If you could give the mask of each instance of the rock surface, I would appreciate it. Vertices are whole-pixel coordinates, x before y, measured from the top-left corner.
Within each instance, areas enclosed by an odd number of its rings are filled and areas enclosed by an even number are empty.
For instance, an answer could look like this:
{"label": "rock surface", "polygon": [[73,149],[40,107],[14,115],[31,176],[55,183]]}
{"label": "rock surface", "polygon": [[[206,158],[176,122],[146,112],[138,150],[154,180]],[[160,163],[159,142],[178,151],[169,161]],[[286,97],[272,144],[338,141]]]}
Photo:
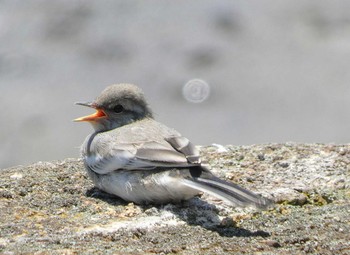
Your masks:
{"label": "rock surface", "polygon": [[108,195],[96,189],[86,175],[81,160],[69,159],[53,162],[41,162],[28,166],[20,166],[2,170],[0,184],[0,253],[5,254],[180,254],[350,254],[349,236],[350,230],[350,145],[295,144],[289,143],[246,146],[222,146],[218,145],[201,148],[204,160],[216,174],[272,199],[276,202],[276,206],[267,211],[260,211],[250,208],[232,208],[206,195],[175,205],[171,204],[160,206],[138,206]]}

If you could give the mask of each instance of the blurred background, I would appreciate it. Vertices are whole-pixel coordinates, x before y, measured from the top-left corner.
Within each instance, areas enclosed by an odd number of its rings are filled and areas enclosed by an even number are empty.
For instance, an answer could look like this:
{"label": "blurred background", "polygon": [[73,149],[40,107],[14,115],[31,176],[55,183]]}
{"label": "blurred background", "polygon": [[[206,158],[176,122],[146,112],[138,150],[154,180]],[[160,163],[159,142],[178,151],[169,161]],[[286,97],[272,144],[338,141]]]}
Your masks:
{"label": "blurred background", "polygon": [[[221,0],[167,1],[159,0],[91,1],[1,0],[0,5],[0,100],[1,105],[0,168],[21,164],[79,156],[79,146],[92,130],[88,123],[74,123],[71,119],[92,113],[91,109],[73,105],[77,101],[88,101],[94,99],[107,85],[124,82],[135,83],[143,89],[154,112],[156,119],[176,129],[198,145],[221,144],[246,145],[250,144],[291,141],[295,142],[348,143],[350,126],[349,116],[350,102],[350,1],[342,0],[325,1],[321,0],[287,1],[269,0]],[[195,78],[203,79],[193,88],[184,85]],[[191,92],[195,98],[199,96],[199,100],[191,100]]]}

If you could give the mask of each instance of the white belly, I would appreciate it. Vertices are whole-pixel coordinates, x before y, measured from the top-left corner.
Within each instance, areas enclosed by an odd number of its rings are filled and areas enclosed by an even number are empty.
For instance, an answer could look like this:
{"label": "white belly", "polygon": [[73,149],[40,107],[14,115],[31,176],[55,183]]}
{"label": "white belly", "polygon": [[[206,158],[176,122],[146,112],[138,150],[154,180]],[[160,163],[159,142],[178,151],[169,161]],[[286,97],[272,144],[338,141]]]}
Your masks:
{"label": "white belly", "polygon": [[168,170],[164,171],[150,170],[132,170],[128,171],[122,170],[114,171],[110,173],[102,175],[96,173],[90,170],[88,170],[90,176],[97,187],[106,192],[122,198],[127,201],[131,201],[139,204],[148,203],[154,203],[158,204],[172,202],[177,202],[182,200],[186,200],[200,193],[199,191],[191,188],[182,184],[179,177],[170,176],[170,173],[175,173],[172,171],[180,171],[178,170]]}

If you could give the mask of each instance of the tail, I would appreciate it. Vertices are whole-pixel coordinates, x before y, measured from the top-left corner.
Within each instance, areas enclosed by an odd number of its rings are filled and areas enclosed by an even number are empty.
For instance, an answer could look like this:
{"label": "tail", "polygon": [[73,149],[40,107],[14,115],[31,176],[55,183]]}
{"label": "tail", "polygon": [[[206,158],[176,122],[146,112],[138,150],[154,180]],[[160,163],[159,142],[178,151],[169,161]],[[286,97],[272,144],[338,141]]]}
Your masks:
{"label": "tail", "polygon": [[245,189],[236,184],[222,180],[215,176],[208,170],[201,168],[199,173],[198,168],[193,170],[195,171],[191,171],[192,178],[183,179],[183,184],[187,186],[209,194],[225,201],[234,206],[243,207],[252,206],[256,207],[260,209],[265,209],[274,203],[272,201]]}

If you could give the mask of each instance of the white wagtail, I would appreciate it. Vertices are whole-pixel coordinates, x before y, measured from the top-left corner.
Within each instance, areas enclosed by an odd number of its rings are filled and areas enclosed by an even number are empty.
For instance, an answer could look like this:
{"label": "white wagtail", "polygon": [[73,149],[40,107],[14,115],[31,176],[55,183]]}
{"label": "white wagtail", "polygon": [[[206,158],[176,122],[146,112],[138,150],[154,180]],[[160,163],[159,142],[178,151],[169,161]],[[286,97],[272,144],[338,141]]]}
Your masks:
{"label": "white wagtail", "polygon": [[189,140],[176,131],[154,120],[150,109],[140,88],[131,84],[118,84],[107,87],[92,103],[75,103],[96,109],[95,114],[75,119],[75,121],[88,121],[96,131],[87,137],[81,148],[82,157],[87,171],[96,187],[106,192],[138,204],[151,203],[161,204],[171,202],[176,202],[189,199],[203,192],[207,193],[223,200],[234,206],[242,207],[251,205],[260,208],[265,208],[271,204],[270,200],[245,189],[233,183],[220,179],[212,174],[208,169],[201,165],[199,151]]}

